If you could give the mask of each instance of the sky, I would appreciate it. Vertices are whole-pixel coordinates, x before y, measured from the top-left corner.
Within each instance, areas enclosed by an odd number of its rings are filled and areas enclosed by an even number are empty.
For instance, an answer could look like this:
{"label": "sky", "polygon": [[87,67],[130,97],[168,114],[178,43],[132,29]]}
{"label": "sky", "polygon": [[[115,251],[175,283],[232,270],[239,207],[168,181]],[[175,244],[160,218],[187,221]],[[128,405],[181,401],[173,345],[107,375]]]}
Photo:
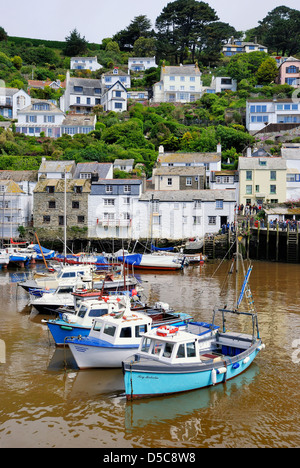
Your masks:
{"label": "sky", "polygon": [[[136,16],[145,15],[151,21],[153,29],[155,21],[169,1],[165,0],[110,0],[80,0],[53,0],[45,3],[35,0],[0,0],[0,26],[4,28],[8,35],[31,38],[63,41],[74,28],[89,42],[101,43],[103,38],[111,37],[119,31],[128,27],[131,22]],[[284,5],[291,8],[299,9],[299,0],[207,0],[206,3],[214,9],[222,22],[228,23],[240,32],[258,26],[258,21],[263,19],[268,12],[279,6]]]}

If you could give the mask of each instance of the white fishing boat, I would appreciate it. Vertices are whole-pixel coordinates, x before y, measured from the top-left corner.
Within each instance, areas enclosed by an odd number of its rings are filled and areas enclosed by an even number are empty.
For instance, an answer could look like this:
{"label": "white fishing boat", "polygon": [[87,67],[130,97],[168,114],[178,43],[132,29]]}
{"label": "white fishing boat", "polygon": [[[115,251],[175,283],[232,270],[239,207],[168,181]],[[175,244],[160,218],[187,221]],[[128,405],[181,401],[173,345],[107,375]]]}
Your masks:
{"label": "white fishing boat", "polygon": [[[152,320],[152,317],[148,313],[132,311],[129,299],[126,297],[126,305],[124,310],[118,314],[108,314],[96,319],[95,320],[88,336],[69,337],[64,341],[68,345],[72,353],[77,365],[80,369],[93,368],[121,367],[123,360],[137,350],[143,333],[150,330],[152,326],[158,326],[160,322]],[[175,321],[178,327],[187,325],[182,317],[178,317]]]}
{"label": "white fishing boat", "polygon": [[180,270],[187,264],[186,259],[184,255],[180,254],[173,256],[168,255],[164,255],[158,252],[148,253],[143,254],[137,253],[131,253],[131,254],[127,251],[119,250],[115,255],[116,259],[120,262],[133,266],[134,269],[155,270],[169,271],[176,270]]}

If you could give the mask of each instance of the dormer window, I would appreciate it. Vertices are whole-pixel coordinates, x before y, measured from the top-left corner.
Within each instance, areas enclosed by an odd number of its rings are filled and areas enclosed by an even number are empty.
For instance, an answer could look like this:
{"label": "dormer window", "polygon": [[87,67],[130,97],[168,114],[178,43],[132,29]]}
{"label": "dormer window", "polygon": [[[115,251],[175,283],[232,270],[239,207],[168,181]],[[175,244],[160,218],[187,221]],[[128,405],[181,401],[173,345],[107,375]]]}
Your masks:
{"label": "dormer window", "polygon": [[55,191],[55,186],[47,186],[47,193],[54,193]]}
{"label": "dormer window", "polygon": [[83,87],[81,86],[74,86],[74,92],[78,93],[82,93],[83,91]]}
{"label": "dormer window", "polygon": [[114,68],[113,73],[114,74],[118,74],[118,68]]}
{"label": "dormer window", "polygon": [[74,188],[74,192],[78,194],[78,193],[82,193],[82,186],[75,186]]}

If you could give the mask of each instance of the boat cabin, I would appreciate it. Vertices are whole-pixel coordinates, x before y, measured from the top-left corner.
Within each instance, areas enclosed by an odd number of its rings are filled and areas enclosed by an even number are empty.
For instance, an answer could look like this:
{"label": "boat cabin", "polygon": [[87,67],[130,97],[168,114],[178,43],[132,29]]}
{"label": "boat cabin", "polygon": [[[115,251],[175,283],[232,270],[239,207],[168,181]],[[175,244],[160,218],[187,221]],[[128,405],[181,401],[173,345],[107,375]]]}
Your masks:
{"label": "boat cabin", "polygon": [[152,324],[152,319],[145,314],[136,312],[134,313],[128,308],[119,314],[115,314],[103,315],[100,319],[96,319],[88,337],[89,339],[98,340],[103,346],[103,342],[106,342],[114,346],[126,346],[139,345],[142,335],[146,332],[150,331]]}
{"label": "boat cabin", "polygon": [[60,314],[62,320],[69,323],[75,323],[91,327],[94,321],[98,318],[108,314],[119,314],[126,309],[125,308],[124,304],[121,300],[117,298],[112,298],[106,297],[99,300],[92,300],[81,302],[80,301],[78,306],[73,313],[64,312]]}

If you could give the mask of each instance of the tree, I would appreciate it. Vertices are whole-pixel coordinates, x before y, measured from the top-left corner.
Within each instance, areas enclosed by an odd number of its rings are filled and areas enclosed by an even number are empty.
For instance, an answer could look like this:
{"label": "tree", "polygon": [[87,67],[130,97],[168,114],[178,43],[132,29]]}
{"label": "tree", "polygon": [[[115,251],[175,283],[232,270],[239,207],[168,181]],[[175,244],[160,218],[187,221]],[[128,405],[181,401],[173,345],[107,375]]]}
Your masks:
{"label": "tree", "polygon": [[256,77],[259,84],[268,84],[274,81],[274,80],[278,74],[278,70],[276,60],[271,57],[262,62],[256,73]]}
{"label": "tree", "polygon": [[152,36],[155,34],[151,30],[151,21],[145,15],[141,15],[134,18],[126,29],[122,30],[115,35],[112,39],[118,43],[121,50],[132,50],[135,42],[137,40],[141,37],[147,38]]}
{"label": "tree", "polygon": [[156,52],[156,42],[155,38],[150,38],[140,37],[134,42],[133,51],[134,55],[138,57],[147,57],[154,56]]}
{"label": "tree", "polygon": [[259,27],[257,28],[260,35],[265,46],[276,52],[277,55],[281,54],[283,55],[287,54],[289,56],[300,52],[300,11],[283,6],[279,6],[271,11],[262,21],[259,21]]}
{"label": "tree", "polygon": [[70,32],[70,35],[65,38],[66,43],[64,51],[65,55],[70,56],[68,57],[76,56],[86,53],[88,42],[86,41],[84,35],[82,38],[76,28]]}
{"label": "tree", "polygon": [[7,41],[8,37],[7,33],[6,32],[3,27],[0,27],[0,42],[3,41]]}
{"label": "tree", "polygon": [[[206,37],[205,26],[219,19],[215,11],[206,3],[193,0],[177,0],[169,3],[163,8],[162,12],[158,17],[155,24],[158,31],[158,35],[160,55],[163,56],[165,52],[169,53],[173,50],[176,63],[182,62],[188,49],[191,53],[193,62],[194,60],[197,47],[203,42],[203,38]],[[170,45],[172,46],[170,50]]]}

